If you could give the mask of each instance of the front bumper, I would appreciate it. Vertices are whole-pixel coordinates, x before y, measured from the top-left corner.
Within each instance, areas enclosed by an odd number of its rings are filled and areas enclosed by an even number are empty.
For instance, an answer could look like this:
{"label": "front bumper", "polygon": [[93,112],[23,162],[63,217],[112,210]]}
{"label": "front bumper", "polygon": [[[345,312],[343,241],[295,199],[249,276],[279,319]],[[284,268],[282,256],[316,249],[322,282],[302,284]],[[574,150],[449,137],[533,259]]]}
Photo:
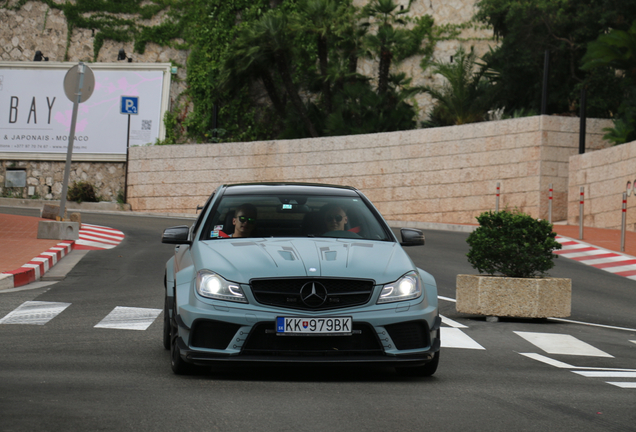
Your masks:
{"label": "front bumper", "polygon": [[188,304],[182,306],[176,319],[179,333],[176,342],[183,360],[190,363],[201,365],[232,363],[341,363],[380,364],[391,366],[417,366],[429,362],[440,348],[440,329],[441,321],[436,308],[421,304],[365,308],[354,311],[330,313],[334,316],[350,315],[353,319],[353,336],[280,336],[275,333],[275,316],[288,315],[299,315],[297,311],[284,311],[274,312],[270,310],[252,309],[248,306],[224,307],[203,308]]}

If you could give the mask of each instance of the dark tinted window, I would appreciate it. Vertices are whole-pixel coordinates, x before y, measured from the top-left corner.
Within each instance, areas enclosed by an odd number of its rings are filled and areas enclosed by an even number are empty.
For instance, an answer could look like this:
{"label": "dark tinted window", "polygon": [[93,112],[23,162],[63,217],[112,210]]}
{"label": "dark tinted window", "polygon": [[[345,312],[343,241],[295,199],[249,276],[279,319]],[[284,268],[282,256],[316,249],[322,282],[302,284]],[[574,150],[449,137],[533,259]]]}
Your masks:
{"label": "dark tinted window", "polygon": [[[330,237],[357,238],[375,240],[390,240],[388,229],[383,222],[377,219],[363,200],[358,197],[326,196],[310,195],[306,196],[294,195],[284,196],[260,195],[224,195],[210,214],[201,237],[202,240],[228,238],[234,235],[235,227],[234,222],[237,210],[251,208],[243,204],[255,206],[256,214],[249,218],[242,219],[253,225],[249,237]],[[241,210],[241,215],[245,212]]]}

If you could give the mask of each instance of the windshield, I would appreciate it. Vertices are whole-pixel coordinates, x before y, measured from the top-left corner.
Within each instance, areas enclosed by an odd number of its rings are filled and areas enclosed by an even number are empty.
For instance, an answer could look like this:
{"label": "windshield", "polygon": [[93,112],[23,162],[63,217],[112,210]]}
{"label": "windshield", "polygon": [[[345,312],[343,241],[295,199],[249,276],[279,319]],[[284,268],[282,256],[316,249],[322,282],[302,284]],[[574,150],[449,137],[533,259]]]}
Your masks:
{"label": "windshield", "polygon": [[204,226],[204,231],[201,236],[201,240],[247,237],[334,237],[379,240],[389,240],[388,228],[385,229],[385,224],[378,220],[363,200],[357,197],[325,196],[312,196],[234,195],[221,197],[220,201],[211,212]]}

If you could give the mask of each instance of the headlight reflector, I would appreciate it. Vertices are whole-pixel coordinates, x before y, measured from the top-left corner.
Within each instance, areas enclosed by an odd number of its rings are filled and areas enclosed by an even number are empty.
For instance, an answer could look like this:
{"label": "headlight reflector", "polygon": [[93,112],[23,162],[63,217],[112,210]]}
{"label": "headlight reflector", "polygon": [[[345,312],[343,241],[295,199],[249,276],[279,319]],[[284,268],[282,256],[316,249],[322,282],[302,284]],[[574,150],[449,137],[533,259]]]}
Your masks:
{"label": "headlight reflector", "polygon": [[206,270],[202,270],[197,273],[196,284],[196,290],[203,297],[221,300],[244,303],[248,303],[248,302],[240,286],[237,284],[226,280],[216,273]]}
{"label": "headlight reflector", "polygon": [[395,282],[384,285],[383,289],[377,302],[378,304],[411,300],[418,298],[422,295],[422,283],[418,273],[415,271],[411,271],[403,276]]}

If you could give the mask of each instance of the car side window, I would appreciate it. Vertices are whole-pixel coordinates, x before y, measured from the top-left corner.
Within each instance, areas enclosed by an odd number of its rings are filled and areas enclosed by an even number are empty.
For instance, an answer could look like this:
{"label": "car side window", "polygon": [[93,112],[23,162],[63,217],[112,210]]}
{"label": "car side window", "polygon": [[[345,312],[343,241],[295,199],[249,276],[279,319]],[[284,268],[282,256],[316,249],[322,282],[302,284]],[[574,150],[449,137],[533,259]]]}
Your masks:
{"label": "car side window", "polygon": [[212,194],[208,199],[204,205],[200,210],[200,212],[195,222],[192,227],[191,234],[192,235],[197,232],[198,229],[204,219],[204,216],[210,204],[213,200],[215,194]]}

